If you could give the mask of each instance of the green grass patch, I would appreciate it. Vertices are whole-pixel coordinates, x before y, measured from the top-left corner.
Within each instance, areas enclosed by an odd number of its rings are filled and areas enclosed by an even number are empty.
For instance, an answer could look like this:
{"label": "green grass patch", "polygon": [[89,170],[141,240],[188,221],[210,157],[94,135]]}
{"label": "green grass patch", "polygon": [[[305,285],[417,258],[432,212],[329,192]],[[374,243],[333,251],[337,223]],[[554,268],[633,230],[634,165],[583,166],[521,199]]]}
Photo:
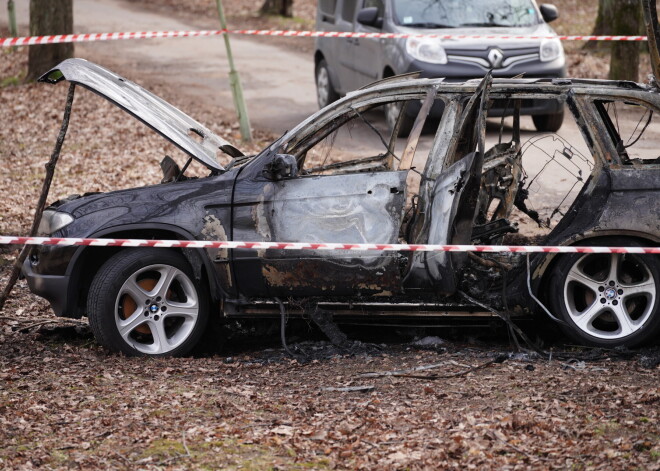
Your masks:
{"label": "green grass patch", "polygon": [[21,84],[23,80],[23,74],[18,74],[20,75],[16,75],[3,78],[0,81],[0,88],[5,88],[11,86],[16,86]]}
{"label": "green grass patch", "polygon": [[330,463],[326,458],[304,462],[296,462],[294,454],[284,447],[271,447],[260,444],[248,444],[242,443],[234,438],[227,438],[219,440],[203,441],[197,441],[187,440],[185,447],[182,440],[162,439],[154,440],[139,456],[138,460],[150,459],[150,464],[169,463],[175,463],[186,466],[192,466],[196,469],[239,469],[249,471],[277,469],[304,470],[313,469],[330,469]]}

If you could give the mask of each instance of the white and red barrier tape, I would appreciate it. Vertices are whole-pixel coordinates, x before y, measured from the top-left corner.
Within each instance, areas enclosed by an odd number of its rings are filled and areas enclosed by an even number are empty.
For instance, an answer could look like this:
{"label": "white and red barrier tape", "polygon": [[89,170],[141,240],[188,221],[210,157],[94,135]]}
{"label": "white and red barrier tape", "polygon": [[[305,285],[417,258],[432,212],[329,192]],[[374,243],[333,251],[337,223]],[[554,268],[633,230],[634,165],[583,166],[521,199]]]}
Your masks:
{"label": "white and red barrier tape", "polygon": [[242,35],[296,37],[368,38],[400,39],[413,37],[420,38],[453,39],[477,39],[524,40],[557,39],[564,41],[647,41],[647,36],[604,36],[584,35],[560,36],[554,35],[540,36],[518,35],[473,35],[427,34],[375,33],[317,31],[276,30],[201,30],[197,31],[159,31],[80,34],[0,38],[0,47],[6,47],[63,43],[104,41],[115,40],[169,38],[218,36],[226,33]]}
{"label": "white and red barrier tape", "polygon": [[276,242],[211,241],[193,240],[157,240],[100,238],[96,239],[43,237],[0,236],[0,245],[47,245],[70,246],[110,246],[133,247],[164,247],[234,249],[269,249],[292,250],[348,250],[371,251],[422,251],[445,252],[503,252],[526,253],[622,253],[645,254],[660,254],[660,247],[610,247],[588,246],[521,246],[455,245],[403,244],[354,244],[332,243]]}

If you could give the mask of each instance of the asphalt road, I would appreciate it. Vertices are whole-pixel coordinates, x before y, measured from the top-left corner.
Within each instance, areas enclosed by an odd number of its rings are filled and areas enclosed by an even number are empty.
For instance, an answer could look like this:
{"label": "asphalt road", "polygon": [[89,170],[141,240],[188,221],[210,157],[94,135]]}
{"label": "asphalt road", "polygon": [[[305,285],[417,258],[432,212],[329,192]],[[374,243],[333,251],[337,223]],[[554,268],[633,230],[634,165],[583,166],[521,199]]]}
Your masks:
{"label": "asphalt road", "polygon": [[[228,76],[229,70],[224,42],[220,36],[201,38],[126,40],[76,44],[75,55],[96,62],[118,72],[139,83],[154,77],[176,83],[182,100],[211,102],[227,113],[234,113]],[[260,41],[232,36],[231,41],[236,65],[241,77],[251,121],[255,127],[279,133],[295,125],[317,109],[313,73],[313,62],[310,57],[269,45],[267,37]],[[130,31],[188,30],[210,28],[219,29],[219,22],[203,19],[197,24],[186,23],[174,17],[144,11],[134,4],[119,0],[74,0],[74,30],[78,33],[90,33]],[[16,2],[18,24],[27,27],[29,18],[29,1]],[[6,24],[6,8],[0,8],[0,22]],[[189,106],[178,104],[194,115]]]}

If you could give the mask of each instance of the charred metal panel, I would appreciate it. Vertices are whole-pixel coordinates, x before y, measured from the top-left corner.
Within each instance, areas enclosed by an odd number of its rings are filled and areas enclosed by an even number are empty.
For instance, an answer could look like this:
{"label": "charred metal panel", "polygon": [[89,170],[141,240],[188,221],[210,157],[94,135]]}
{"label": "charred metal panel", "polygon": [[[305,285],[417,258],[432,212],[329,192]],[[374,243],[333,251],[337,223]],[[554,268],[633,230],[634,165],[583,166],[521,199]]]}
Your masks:
{"label": "charred metal panel", "polygon": [[627,232],[636,232],[642,234],[648,234],[660,239],[660,192],[646,192],[613,192],[610,197],[601,219],[596,228],[597,232],[616,230]]}
{"label": "charred metal panel", "polygon": [[660,168],[621,168],[611,169],[611,193],[603,210],[602,217],[595,226],[595,231],[620,230],[648,234],[660,239]]}
{"label": "charred metal panel", "polygon": [[[252,194],[252,202],[235,207],[234,236],[251,240],[267,241],[363,243],[391,243],[397,241],[406,197],[406,171],[291,178],[276,182],[253,179],[237,182],[237,190],[244,202],[247,198],[245,188],[260,189],[260,195]],[[249,296],[306,296],[316,294],[339,295],[374,295],[399,291],[401,286],[400,274],[401,254],[364,251],[292,251],[274,250],[246,251],[235,251],[235,264],[241,292]]]}
{"label": "charred metal panel", "polygon": [[651,195],[655,192],[657,204],[660,204],[660,166],[653,166],[649,165],[648,167],[628,168],[624,167],[618,168],[612,168],[612,191],[631,191],[642,192],[649,191]]}
{"label": "charred metal panel", "polygon": [[405,199],[405,181],[407,172],[385,172],[357,175],[308,177],[277,183],[271,183],[266,190],[267,201],[257,207],[257,212],[266,215],[274,240],[283,241],[297,241],[351,243],[390,243],[396,241],[401,223],[401,212],[402,204]]}
{"label": "charred metal panel", "polygon": [[[472,153],[456,163],[440,175],[436,181],[431,197],[430,209],[428,216],[428,244],[449,244],[454,243],[455,229],[454,225],[456,216],[466,191],[475,190],[468,184],[470,168],[474,166],[476,154]],[[451,294],[456,291],[456,280],[457,276],[450,252],[414,252],[410,271],[405,279],[405,286],[411,288],[434,288],[438,293]],[[468,240],[471,234],[467,234]]]}
{"label": "charred metal panel", "polygon": [[[175,234],[171,238],[205,238],[202,234],[205,217],[208,213],[207,206],[212,206],[211,212],[220,220],[230,222],[231,187],[237,172],[232,171],[219,176],[92,195],[68,199],[57,206],[58,210],[74,215],[74,221],[53,235],[63,237],[92,238],[96,237],[149,238],[149,234],[166,232]],[[44,247],[34,250],[35,257],[31,263],[31,273],[38,277],[68,277],[72,280],[77,280],[88,258],[94,253],[91,247]],[[69,284],[70,290],[75,290],[75,296],[63,296],[59,313],[76,313],[79,286],[74,282]],[[216,296],[232,294],[225,282],[218,282],[211,269],[211,286]],[[199,252],[207,268],[211,266],[204,252]],[[197,274],[200,267],[194,267]]]}
{"label": "charred metal panel", "polygon": [[[224,287],[226,292],[235,295],[235,291],[233,288],[233,280],[230,263],[228,249],[218,249],[211,248],[205,249],[209,258],[213,263],[215,273],[219,284]],[[228,241],[229,239],[225,226],[217,216],[218,211],[216,207],[211,210],[215,214],[209,213],[203,218],[204,224],[200,234],[204,240],[219,241]],[[230,214],[225,214],[225,219],[229,224],[230,220]]]}

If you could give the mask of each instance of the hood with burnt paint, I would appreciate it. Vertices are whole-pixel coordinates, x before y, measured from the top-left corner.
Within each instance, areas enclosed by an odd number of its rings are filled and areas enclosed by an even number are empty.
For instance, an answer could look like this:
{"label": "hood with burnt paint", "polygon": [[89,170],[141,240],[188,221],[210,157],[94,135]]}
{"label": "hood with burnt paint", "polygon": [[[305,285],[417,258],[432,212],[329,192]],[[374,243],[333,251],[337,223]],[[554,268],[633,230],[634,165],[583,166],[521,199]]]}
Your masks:
{"label": "hood with burnt paint", "polygon": [[212,206],[228,207],[231,203],[233,182],[239,169],[233,169],[221,175],[170,183],[114,191],[106,193],[89,194],[79,197],[75,195],[52,204],[50,208],[70,214],[74,217],[74,221],[62,229],[61,237],[89,237],[109,228],[127,225],[144,224],[148,225],[159,224],[166,224],[182,228],[193,234],[200,232],[206,213],[206,208]]}
{"label": "hood with burnt paint", "polygon": [[221,151],[233,157],[243,156],[242,152],[195,120],[165,101],[134,83],[98,65],[83,59],[67,59],[40,77],[39,81],[53,84],[64,80],[81,85],[120,107],[153,129],[189,155],[210,169],[216,171],[225,170],[216,159],[217,152]]}

